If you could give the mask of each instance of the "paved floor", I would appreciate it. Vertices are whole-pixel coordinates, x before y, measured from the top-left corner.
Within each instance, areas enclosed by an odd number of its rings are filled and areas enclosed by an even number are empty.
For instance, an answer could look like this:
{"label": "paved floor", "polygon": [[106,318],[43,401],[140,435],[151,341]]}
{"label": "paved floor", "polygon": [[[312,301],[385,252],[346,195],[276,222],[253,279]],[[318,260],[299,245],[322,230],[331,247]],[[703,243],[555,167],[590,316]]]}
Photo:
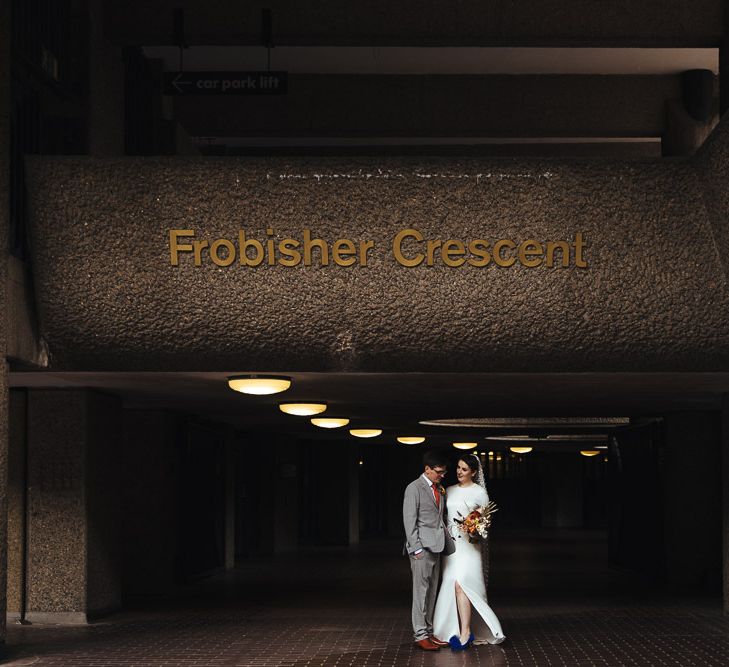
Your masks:
{"label": "paved floor", "polygon": [[465,653],[425,653],[413,647],[409,622],[409,570],[395,543],[368,544],[356,550],[326,550],[289,558],[246,563],[235,572],[189,587],[176,597],[119,613],[89,627],[9,626],[9,665],[117,666],[208,666],[303,667],[334,666],[424,667],[597,665],[601,666],[700,665],[729,665],[729,618],[722,616],[719,600],[669,596],[645,589],[604,567],[605,544],[599,535],[552,533],[538,536],[502,535],[492,554],[490,602],[501,619],[508,641],[500,646],[479,646]]}

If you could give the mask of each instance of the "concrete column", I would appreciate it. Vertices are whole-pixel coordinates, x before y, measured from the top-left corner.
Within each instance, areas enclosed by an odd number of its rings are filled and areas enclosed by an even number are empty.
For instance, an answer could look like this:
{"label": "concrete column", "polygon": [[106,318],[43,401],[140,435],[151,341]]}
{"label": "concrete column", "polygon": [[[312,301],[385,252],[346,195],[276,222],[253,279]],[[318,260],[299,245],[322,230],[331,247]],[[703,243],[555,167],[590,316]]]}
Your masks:
{"label": "concrete column", "polygon": [[89,24],[88,38],[89,68],[88,133],[88,149],[91,156],[124,156],[124,68],[121,49],[107,40],[104,31],[104,0],[90,0],[88,4]]}
{"label": "concrete column", "polygon": [[273,529],[273,553],[284,553],[294,551],[298,548],[298,501],[299,487],[298,452],[297,441],[289,439],[278,439],[275,444],[275,451],[274,455],[276,479],[275,481]]}
{"label": "concrete column", "polygon": [[224,552],[225,570],[233,570],[235,566],[235,552],[236,536],[235,532],[236,522],[235,508],[236,504],[235,445],[234,445],[232,432],[227,435],[225,446],[225,523]]}
{"label": "concrete column", "polygon": [[721,488],[722,498],[721,502],[722,518],[722,582],[723,608],[725,613],[729,613],[729,395],[724,395],[722,402],[721,441]]}
{"label": "concrete column", "polygon": [[691,117],[679,100],[667,100],[666,105],[666,128],[662,136],[661,150],[664,157],[690,156],[702,145],[716,125],[718,118],[714,117],[706,122],[697,121]]}
{"label": "concrete column", "polygon": [[28,393],[28,504],[27,617],[29,621],[46,622],[85,623],[92,616],[120,607],[120,548],[118,511],[120,507],[119,460],[121,453],[121,405],[116,397],[84,390],[33,390]]}
{"label": "concrete column", "polygon": [[546,528],[578,528],[583,526],[583,497],[582,462],[578,454],[553,454],[544,458],[542,466],[542,526]]}
{"label": "concrete column", "polygon": [[719,114],[721,118],[729,108],[729,9],[726,0],[722,3],[723,13],[723,25],[722,36],[719,47]]}
{"label": "concrete column", "polygon": [[124,410],[122,467],[124,480],[122,495],[125,509],[123,520],[123,567],[122,578],[124,594],[145,595],[167,592],[174,586],[177,568],[179,493],[179,472],[177,448],[182,446],[183,427],[174,413],[148,410]]}
{"label": "concrete column", "polygon": [[[9,224],[9,145],[11,102],[11,53],[10,44],[11,4],[10,0],[0,0],[0,293],[4,304],[6,299],[8,238]],[[4,653],[5,637],[7,562],[7,496],[8,408],[7,404],[8,398],[6,352],[6,318],[0,316],[0,656]]]}
{"label": "concrete column", "polygon": [[360,507],[360,498],[359,479],[360,471],[358,449],[354,444],[349,444],[349,482],[348,486],[349,496],[349,533],[348,542],[350,546],[358,545],[360,540],[360,523],[359,519]]}
{"label": "concrete column", "polygon": [[718,592],[721,576],[721,424],[719,414],[710,412],[684,412],[667,415],[665,419],[665,444],[662,466],[664,521],[665,563],[666,578],[674,587],[700,589],[709,592]]}
{"label": "concrete column", "polygon": [[26,561],[27,523],[26,491],[27,487],[27,426],[26,422],[27,402],[27,392],[23,390],[12,390],[9,397],[9,446],[8,469],[8,557],[7,616],[10,621],[18,619],[25,608],[26,575],[25,568]]}

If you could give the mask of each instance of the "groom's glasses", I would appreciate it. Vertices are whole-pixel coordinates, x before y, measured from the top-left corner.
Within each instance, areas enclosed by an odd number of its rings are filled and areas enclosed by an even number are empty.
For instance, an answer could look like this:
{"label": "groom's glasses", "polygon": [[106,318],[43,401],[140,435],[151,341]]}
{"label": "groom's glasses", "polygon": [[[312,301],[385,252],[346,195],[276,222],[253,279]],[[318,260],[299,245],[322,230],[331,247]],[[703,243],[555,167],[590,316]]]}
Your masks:
{"label": "groom's glasses", "polygon": [[441,468],[442,469],[434,468],[432,470],[440,476],[445,476],[447,469]]}

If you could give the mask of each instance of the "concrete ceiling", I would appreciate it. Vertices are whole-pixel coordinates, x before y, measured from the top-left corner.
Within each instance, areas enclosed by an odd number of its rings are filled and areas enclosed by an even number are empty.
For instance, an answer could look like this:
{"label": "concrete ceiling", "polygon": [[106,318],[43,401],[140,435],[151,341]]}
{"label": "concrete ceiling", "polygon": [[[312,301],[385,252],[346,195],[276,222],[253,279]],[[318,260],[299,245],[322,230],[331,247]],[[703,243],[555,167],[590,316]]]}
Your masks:
{"label": "concrete ceiling", "polygon": [[[226,378],[234,373],[154,373],[132,372],[104,373],[15,372],[10,373],[10,388],[90,388],[120,395],[126,408],[170,410],[228,423],[248,433],[278,434],[310,439],[342,438],[342,432],[312,427],[308,419],[284,414],[276,408],[279,401],[327,401],[329,406],[325,415],[350,417],[352,426],[385,428],[383,436],[365,441],[372,445],[394,443],[396,435],[426,435],[431,444],[448,444],[454,439],[474,438],[483,443],[488,435],[523,434],[605,433],[611,426],[592,422],[583,418],[652,417],[679,410],[719,410],[722,394],[729,392],[729,373],[565,374],[474,374],[442,373],[381,374],[343,373],[292,373],[293,387],[283,394],[265,397],[246,396],[229,390]],[[468,420],[460,425],[423,425],[424,420]],[[576,418],[576,423],[544,421],[545,417]],[[532,421],[509,421],[528,416]]]}
{"label": "concrete ceiling", "polygon": [[696,47],[717,47],[721,39],[723,24],[723,3],[719,0],[643,0],[639,3],[632,0],[532,0],[526,3],[507,0],[460,0],[456,3],[443,0],[354,0],[347,2],[320,0],[305,3],[295,0],[268,0],[264,3],[221,0],[214,2],[195,0],[105,0],[105,34],[118,45],[167,45],[175,43],[174,14],[176,9],[182,10],[184,39],[190,45],[257,45],[262,43],[262,8],[271,9],[271,40],[278,46],[517,46]]}
{"label": "concrete ceiling", "polygon": [[[348,154],[370,145],[382,153],[418,151],[411,146],[475,146],[478,154],[559,156],[640,157],[660,155],[660,148],[650,143],[670,132],[667,108],[681,99],[680,72],[701,68],[717,73],[724,17],[720,0],[619,2],[567,0],[523,3],[466,1],[457,3],[371,1],[298,3],[291,0],[257,3],[181,1],[148,3],[107,0],[104,4],[106,37],[121,46],[137,45],[165,71],[237,71],[274,69],[288,72],[288,94],[281,96],[183,96],[173,99],[172,114],[202,151],[253,154],[327,148]],[[262,19],[264,6],[271,14],[270,33],[266,33]],[[521,143],[519,148],[505,147],[505,141]]]}
{"label": "concrete ceiling", "polygon": [[268,50],[261,46],[197,46],[186,49],[181,53],[175,46],[144,46],[146,57],[161,60],[166,71],[180,70],[180,56],[184,71],[273,70],[283,70],[293,74],[370,74],[393,75],[468,74],[488,75],[493,74],[527,75],[532,74],[659,75],[674,74],[693,69],[706,69],[718,74],[718,48],[552,48],[520,47],[390,47],[368,46],[359,47],[283,46]]}

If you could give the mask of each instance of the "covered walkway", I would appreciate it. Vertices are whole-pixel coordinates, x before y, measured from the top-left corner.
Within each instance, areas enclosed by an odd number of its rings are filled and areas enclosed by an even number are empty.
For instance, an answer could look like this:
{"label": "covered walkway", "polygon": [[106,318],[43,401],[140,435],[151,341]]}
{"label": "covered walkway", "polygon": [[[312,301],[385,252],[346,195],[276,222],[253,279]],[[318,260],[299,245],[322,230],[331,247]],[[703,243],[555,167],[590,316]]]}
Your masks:
{"label": "covered walkway", "polygon": [[464,654],[443,650],[431,655],[413,648],[409,623],[409,570],[396,542],[367,543],[357,548],[318,549],[290,556],[248,561],[230,574],[213,576],[180,590],[176,596],[161,600],[137,600],[124,612],[87,627],[8,626],[9,664],[81,666],[244,665],[270,667],[377,665],[486,665],[605,665],[703,665],[729,665],[729,619],[723,615],[719,598],[701,598],[633,579],[606,566],[606,545],[601,532],[573,531],[541,531],[537,533],[502,533],[495,535],[491,559],[490,602],[502,621],[508,640],[503,646],[478,646]]}

